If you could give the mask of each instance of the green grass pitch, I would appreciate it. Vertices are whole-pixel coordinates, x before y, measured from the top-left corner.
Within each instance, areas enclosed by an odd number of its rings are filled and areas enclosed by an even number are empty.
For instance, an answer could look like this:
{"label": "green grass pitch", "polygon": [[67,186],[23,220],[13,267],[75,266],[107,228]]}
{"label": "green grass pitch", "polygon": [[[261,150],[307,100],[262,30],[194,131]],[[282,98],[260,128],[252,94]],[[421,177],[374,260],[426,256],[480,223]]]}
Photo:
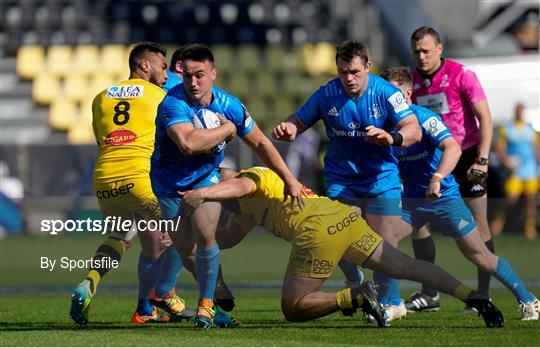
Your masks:
{"label": "green grass pitch", "polygon": [[[81,328],[71,322],[68,316],[70,289],[86,275],[83,270],[72,271],[60,270],[49,271],[40,269],[40,256],[56,258],[63,256],[75,258],[91,257],[102,237],[96,236],[16,237],[0,240],[0,345],[5,346],[221,346],[494,346],[540,346],[540,322],[520,322],[514,297],[496,280],[492,280],[492,298],[506,316],[506,328],[499,330],[485,330],[482,319],[473,314],[458,313],[461,302],[443,295],[441,311],[434,313],[409,314],[406,319],[393,323],[391,327],[382,329],[366,324],[360,313],[349,319],[337,314],[306,323],[288,323],[281,314],[279,285],[288,259],[289,245],[267,234],[255,233],[233,250],[223,252],[222,258],[225,276],[237,296],[238,315],[243,324],[240,329],[215,329],[205,332],[194,330],[189,323],[159,324],[136,326],[128,323],[136,304],[136,260],[139,248],[135,246],[126,255],[119,269],[108,274],[93,302],[89,326]],[[500,237],[495,240],[496,250],[507,258],[537,296],[540,295],[539,241],[531,242],[518,235]],[[450,239],[436,235],[437,262],[457,277],[474,285],[476,270],[460,254]],[[195,304],[195,285],[190,275],[182,273],[177,287],[190,306]],[[337,290],[342,284],[342,275],[337,271],[325,286],[326,290]],[[402,281],[402,295],[406,297],[417,288],[416,284]],[[401,249],[411,255],[410,240],[404,240]]]}

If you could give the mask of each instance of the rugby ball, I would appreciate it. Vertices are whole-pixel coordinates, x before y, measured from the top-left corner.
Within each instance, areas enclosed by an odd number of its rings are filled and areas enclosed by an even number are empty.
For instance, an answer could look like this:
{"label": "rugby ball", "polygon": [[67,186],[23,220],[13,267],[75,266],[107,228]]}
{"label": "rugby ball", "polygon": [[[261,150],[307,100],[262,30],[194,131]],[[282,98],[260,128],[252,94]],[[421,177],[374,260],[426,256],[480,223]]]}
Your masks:
{"label": "rugby ball", "polygon": [[[195,128],[209,129],[219,127],[221,123],[215,112],[208,109],[201,109],[196,112],[193,119],[193,123]],[[226,142],[225,139],[219,143],[207,152],[215,156],[217,156],[224,150],[226,146]]]}

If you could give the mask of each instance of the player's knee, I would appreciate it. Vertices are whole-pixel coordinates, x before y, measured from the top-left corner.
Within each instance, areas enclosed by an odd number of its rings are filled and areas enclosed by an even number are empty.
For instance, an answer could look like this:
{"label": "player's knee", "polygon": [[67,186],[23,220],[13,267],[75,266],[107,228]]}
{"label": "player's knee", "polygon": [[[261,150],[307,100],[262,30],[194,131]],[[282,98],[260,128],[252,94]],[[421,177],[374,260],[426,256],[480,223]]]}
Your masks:
{"label": "player's knee", "polygon": [[480,250],[476,250],[470,252],[466,255],[467,259],[476,265],[476,266],[485,271],[490,271],[489,263],[490,257],[489,259],[489,254]]}
{"label": "player's knee", "polygon": [[281,304],[282,311],[286,319],[287,320],[291,322],[297,322],[306,321],[302,318],[301,314],[301,310],[297,309],[298,300],[282,299]]}

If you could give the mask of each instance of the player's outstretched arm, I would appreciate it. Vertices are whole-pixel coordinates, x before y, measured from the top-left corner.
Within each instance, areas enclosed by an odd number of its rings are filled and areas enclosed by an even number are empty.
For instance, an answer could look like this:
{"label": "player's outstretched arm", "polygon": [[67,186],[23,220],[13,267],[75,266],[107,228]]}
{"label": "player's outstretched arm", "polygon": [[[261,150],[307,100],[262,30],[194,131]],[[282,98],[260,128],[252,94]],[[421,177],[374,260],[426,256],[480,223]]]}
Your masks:
{"label": "player's outstretched arm", "polygon": [[224,181],[218,184],[193,190],[183,192],[179,191],[178,193],[183,197],[183,203],[193,209],[195,209],[205,201],[218,201],[243,197],[244,196],[252,192],[255,188],[255,183],[250,179],[243,177],[235,178]]}
{"label": "player's outstretched arm", "polygon": [[298,135],[305,131],[308,127],[305,126],[298,118],[296,114],[291,114],[286,120],[282,122],[278,125],[272,130],[272,137],[277,140],[286,141],[294,141]]}
{"label": "player's outstretched arm", "polygon": [[459,145],[452,136],[443,140],[438,146],[443,152],[440,162],[426,190],[425,194],[427,199],[434,200],[441,197],[440,191],[441,181],[450,173],[451,173],[457,164],[461,155],[461,150]]}
{"label": "player's outstretched arm", "polygon": [[202,129],[196,128],[190,123],[182,123],[173,125],[167,128],[167,134],[183,154],[188,155],[195,155],[209,150],[228,137],[233,137],[236,133],[236,128],[233,123],[223,118],[221,126],[209,129]]}
{"label": "player's outstretched arm", "polygon": [[276,173],[285,182],[284,193],[284,198],[287,199],[290,195],[291,199],[291,206],[298,203],[302,210],[305,206],[305,202],[303,198],[304,194],[303,186],[294,176],[289,170],[280,154],[270,140],[260,130],[256,124],[252,131],[246,136],[241,139],[254,151],[265,165]]}
{"label": "player's outstretched arm", "polygon": [[417,115],[412,115],[405,118],[399,122],[396,126],[396,131],[400,133],[403,138],[402,142],[401,147],[408,147],[422,140],[422,132],[416,116]]}

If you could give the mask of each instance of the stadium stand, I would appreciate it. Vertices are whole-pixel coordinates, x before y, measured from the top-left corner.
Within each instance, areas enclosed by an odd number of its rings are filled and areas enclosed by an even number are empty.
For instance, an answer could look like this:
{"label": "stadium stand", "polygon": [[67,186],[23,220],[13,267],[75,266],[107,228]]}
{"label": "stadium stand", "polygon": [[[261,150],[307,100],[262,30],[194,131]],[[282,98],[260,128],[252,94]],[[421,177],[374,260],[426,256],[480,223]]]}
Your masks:
{"label": "stadium stand", "polygon": [[[0,50],[5,57],[16,57],[15,69],[7,72],[19,77],[15,90],[28,91],[34,105],[28,117],[34,112],[48,115],[50,136],[67,140],[66,131],[73,118],[80,119],[79,115],[65,115],[66,121],[60,120],[62,113],[82,110],[88,99],[111,83],[127,78],[129,70],[127,64],[128,45],[141,40],[159,41],[173,49],[179,45],[197,41],[211,44],[219,71],[217,85],[241,97],[249,109],[258,109],[257,118],[284,117],[275,113],[291,104],[298,106],[318,85],[336,73],[334,61],[334,44],[344,38],[358,39],[367,43],[377,64],[384,65],[386,61],[396,62],[391,47],[386,48],[383,28],[394,34],[394,30],[385,20],[391,12],[384,2],[343,0],[336,2],[321,0],[282,2],[251,0],[243,2],[219,2],[206,0],[197,2],[157,1],[97,0],[62,1],[36,0],[20,1],[1,1]],[[70,100],[59,103],[59,96]]]}

